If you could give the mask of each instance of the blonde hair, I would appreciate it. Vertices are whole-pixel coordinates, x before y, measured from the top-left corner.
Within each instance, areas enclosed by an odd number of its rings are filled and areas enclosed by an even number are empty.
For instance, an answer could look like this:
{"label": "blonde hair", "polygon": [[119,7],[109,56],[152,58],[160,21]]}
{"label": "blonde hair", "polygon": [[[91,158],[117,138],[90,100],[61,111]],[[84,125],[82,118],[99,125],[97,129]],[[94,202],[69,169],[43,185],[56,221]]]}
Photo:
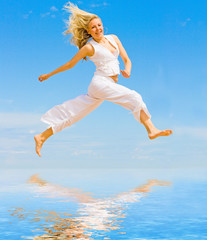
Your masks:
{"label": "blonde hair", "polygon": [[70,2],[69,2],[65,4],[64,9],[71,14],[68,21],[66,21],[67,26],[67,30],[64,33],[65,35],[72,34],[71,41],[74,45],[76,45],[79,49],[83,47],[92,36],[88,33],[88,26],[91,20],[96,19],[94,18],[99,18],[97,15],[84,11],[80,9],[75,5]]}

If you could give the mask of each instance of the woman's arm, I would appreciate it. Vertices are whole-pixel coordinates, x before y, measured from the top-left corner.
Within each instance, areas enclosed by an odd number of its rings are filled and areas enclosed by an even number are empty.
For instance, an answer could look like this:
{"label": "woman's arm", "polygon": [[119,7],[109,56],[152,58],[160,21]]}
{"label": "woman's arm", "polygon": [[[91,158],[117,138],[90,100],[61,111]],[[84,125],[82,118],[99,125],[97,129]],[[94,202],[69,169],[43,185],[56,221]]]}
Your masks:
{"label": "woman's arm", "polygon": [[122,75],[127,78],[129,78],[131,73],[131,62],[121,42],[116,35],[112,35],[118,46],[119,47],[120,55],[125,65],[125,70],[122,71],[121,69],[121,71]]}
{"label": "woman's arm", "polygon": [[89,44],[87,44],[83,46],[72,59],[65,64],[56,69],[50,73],[48,74],[44,74],[39,76],[39,81],[41,81],[41,82],[48,79],[50,77],[58,73],[65,71],[74,67],[79,61],[85,57],[90,56],[92,56],[94,51],[93,47]]}

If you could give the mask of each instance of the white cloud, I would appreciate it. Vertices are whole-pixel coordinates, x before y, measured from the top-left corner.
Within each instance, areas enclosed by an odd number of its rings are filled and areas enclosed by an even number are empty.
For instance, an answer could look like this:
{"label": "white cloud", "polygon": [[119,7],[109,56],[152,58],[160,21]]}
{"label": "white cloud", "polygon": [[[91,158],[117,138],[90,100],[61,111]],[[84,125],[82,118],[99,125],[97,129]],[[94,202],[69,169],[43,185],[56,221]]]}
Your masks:
{"label": "white cloud", "polygon": [[0,103],[3,104],[12,104],[14,101],[15,100],[9,99],[0,99]]}
{"label": "white cloud", "polygon": [[191,21],[191,18],[187,18],[184,22],[181,22],[181,26],[184,27],[188,24],[187,23]]}
{"label": "white cloud", "polygon": [[91,150],[78,150],[72,153],[73,156],[86,155],[94,155],[94,152]]}
{"label": "white cloud", "polygon": [[23,15],[24,20],[25,19],[29,19],[28,18],[32,13],[31,9],[28,13]]}
{"label": "white cloud", "polygon": [[45,12],[47,13],[41,14],[41,17],[43,18],[50,15],[50,12]]}
{"label": "white cloud", "polygon": [[58,9],[54,6],[53,6],[49,9],[52,11],[58,11]]}
{"label": "white cloud", "polygon": [[184,126],[178,126],[174,128],[174,130],[175,134],[184,135],[187,137],[189,137],[189,136],[198,138],[202,139],[207,140],[207,127],[200,127]]}
{"label": "white cloud", "polygon": [[152,157],[145,154],[136,154],[138,155],[135,154],[130,157],[133,159],[146,161],[144,160],[153,160],[153,158]]}
{"label": "white cloud", "polygon": [[84,147],[97,147],[105,145],[103,144],[105,143],[97,142],[88,142],[81,145]]}
{"label": "white cloud", "polygon": [[12,166],[12,164],[17,164],[16,159],[18,156],[22,158],[23,155],[31,154],[31,149],[33,150],[34,143],[33,136],[36,131],[34,129],[38,129],[41,123],[39,114],[31,113],[0,113],[0,129],[1,133],[0,138],[0,150],[1,160],[5,159],[5,164]]}
{"label": "white cloud", "polygon": [[140,147],[136,147],[132,153],[131,157],[132,159],[145,160],[153,160],[154,158],[154,154],[160,151],[160,149],[158,148],[152,148],[152,147],[151,145],[150,150],[148,144],[144,145],[141,146],[140,144]]}
{"label": "white cloud", "polygon": [[49,16],[52,18],[56,18],[56,15],[53,13],[58,11],[58,9],[54,6],[53,6],[49,9],[51,10],[47,12],[42,14],[41,15],[42,18]]}
{"label": "white cloud", "polygon": [[11,134],[1,135],[0,140],[0,153],[3,154],[23,154],[28,153],[28,151],[31,147],[31,143],[33,143],[33,137],[24,134],[18,135],[17,135],[13,133]]}
{"label": "white cloud", "polygon": [[14,150],[0,150],[0,153],[13,154],[27,154],[28,152],[27,151],[23,151],[22,149],[22,151]]}
{"label": "white cloud", "polygon": [[91,4],[90,7],[95,8],[102,7],[103,6],[107,6],[110,4],[106,2],[102,2],[104,3]]}
{"label": "white cloud", "polygon": [[30,113],[0,113],[0,129],[10,128],[25,127],[37,125],[40,123],[40,119],[41,115],[40,114]]}
{"label": "white cloud", "polygon": [[30,131],[29,129],[29,133],[32,134],[36,133],[36,130],[31,129]]}

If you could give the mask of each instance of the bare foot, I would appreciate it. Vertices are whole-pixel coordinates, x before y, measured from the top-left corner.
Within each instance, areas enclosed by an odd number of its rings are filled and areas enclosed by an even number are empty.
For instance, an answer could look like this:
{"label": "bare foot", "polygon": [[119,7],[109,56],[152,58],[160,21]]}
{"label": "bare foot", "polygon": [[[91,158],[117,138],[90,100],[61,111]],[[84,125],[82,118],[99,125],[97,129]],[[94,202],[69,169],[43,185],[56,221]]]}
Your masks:
{"label": "bare foot", "polygon": [[172,134],[174,132],[170,129],[167,129],[162,131],[160,130],[156,130],[149,134],[148,135],[151,140],[161,136],[168,136]]}
{"label": "bare foot", "polygon": [[40,158],[41,156],[40,152],[42,147],[42,146],[44,142],[41,137],[40,135],[36,135],[34,138],[36,145],[36,152],[39,156]]}

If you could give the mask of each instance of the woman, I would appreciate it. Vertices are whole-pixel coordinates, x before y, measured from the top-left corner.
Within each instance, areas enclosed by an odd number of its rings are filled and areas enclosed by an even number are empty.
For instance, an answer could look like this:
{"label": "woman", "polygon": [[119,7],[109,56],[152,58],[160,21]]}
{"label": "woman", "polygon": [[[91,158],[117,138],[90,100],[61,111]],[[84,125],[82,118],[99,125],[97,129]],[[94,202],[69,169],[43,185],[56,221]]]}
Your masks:
{"label": "woman", "polygon": [[92,80],[88,88],[88,94],[79,96],[75,99],[69,100],[60,105],[54,107],[42,116],[41,120],[51,126],[48,129],[42,133],[35,136],[36,148],[36,153],[41,156],[40,151],[44,142],[52,135],[73,124],[81,119],[100,105],[105,100],[107,100],[118,104],[133,112],[133,114],[136,120],[144,125],[148,133],[149,139],[154,139],[161,136],[169,136],[173,131],[169,129],[162,131],[156,128],[151,121],[151,117],[142,98],[138,93],[118,84],[117,83],[120,72],[118,58],[119,54],[120,55],[125,65],[125,69],[121,73],[125,78],[129,78],[131,71],[131,62],[125,50],[117,36],[113,35],[104,35],[103,30],[103,26],[100,18],[96,15],[81,10],[76,6],[70,3],[69,3],[64,6],[71,14],[68,23],[68,28],[64,34],[72,34],[72,42],[80,49],[77,53],[70,61],[48,74],[44,74],[39,77],[40,82],[44,81],[55,74],[72,68],[82,59],[86,59],[87,57],[95,63],[96,67],[96,71]]}

